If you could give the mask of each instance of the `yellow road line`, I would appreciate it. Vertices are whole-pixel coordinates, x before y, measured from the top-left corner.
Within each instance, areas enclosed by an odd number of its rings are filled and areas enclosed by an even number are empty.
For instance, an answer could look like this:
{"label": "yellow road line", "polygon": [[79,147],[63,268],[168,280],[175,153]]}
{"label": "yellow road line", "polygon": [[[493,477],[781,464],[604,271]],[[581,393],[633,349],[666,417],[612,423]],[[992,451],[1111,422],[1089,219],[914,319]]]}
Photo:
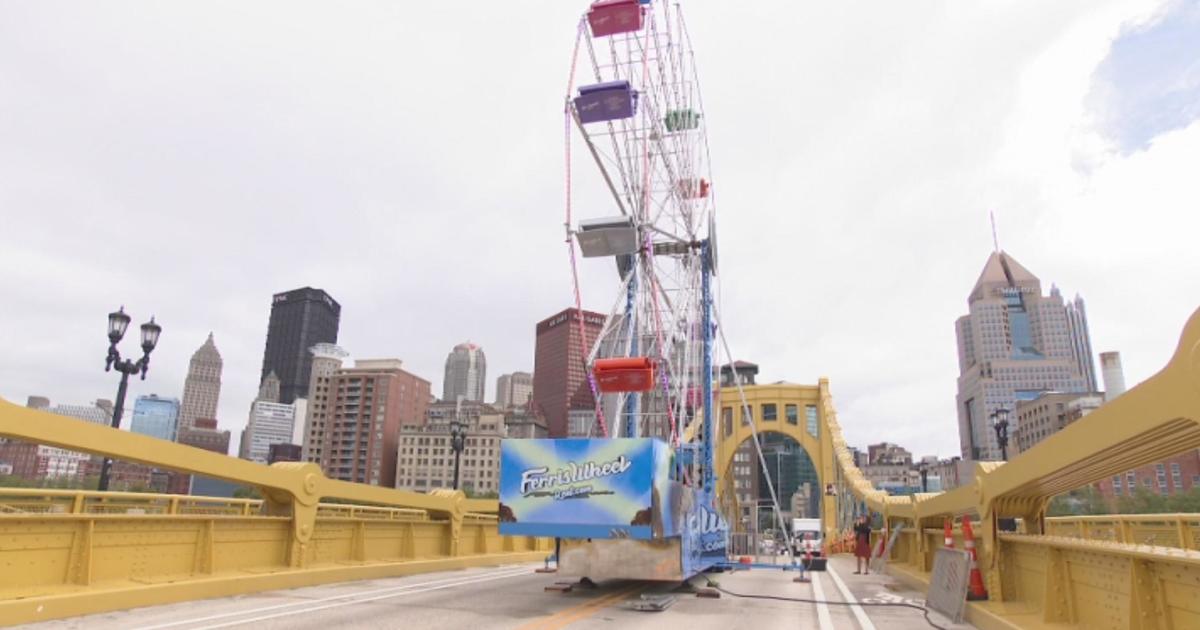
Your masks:
{"label": "yellow road line", "polygon": [[612,604],[644,588],[646,584],[637,584],[597,598],[591,599],[576,605],[561,610],[547,617],[539,619],[522,626],[517,630],[559,630],[581,619],[589,617]]}

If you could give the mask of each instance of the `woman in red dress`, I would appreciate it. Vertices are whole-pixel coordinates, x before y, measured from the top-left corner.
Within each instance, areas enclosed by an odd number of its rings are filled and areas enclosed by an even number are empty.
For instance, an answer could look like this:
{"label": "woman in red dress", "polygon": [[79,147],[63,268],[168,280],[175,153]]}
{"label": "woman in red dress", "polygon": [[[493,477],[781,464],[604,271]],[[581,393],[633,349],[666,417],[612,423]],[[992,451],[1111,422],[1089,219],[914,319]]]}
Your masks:
{"label": "woman in red dress", "polygon": [[870,542],[871,527],[867,515],[862,515],[857,520],[853,528],[855,536],[855,545],[856,569],[855,574],[869,574]]}

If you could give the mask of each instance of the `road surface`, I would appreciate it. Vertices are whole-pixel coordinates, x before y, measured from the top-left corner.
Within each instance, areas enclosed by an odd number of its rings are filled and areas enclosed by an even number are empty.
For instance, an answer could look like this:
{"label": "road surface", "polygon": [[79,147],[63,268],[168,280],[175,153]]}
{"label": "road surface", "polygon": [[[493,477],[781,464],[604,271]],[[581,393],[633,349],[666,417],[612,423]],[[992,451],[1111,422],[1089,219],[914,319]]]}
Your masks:
{"label": "road surface", "polygon": [[[533,565],[514,565],[336,584],[128,610],[30,625],[37,630],[85,629],[210,630],[221,628],[250,628],[254,630],[334,630],[358,628],[521,630],[671,629],[676,630],[769,630],[787,628],[894,630],[930,628],[919,610],[899,607],[852,606],[744,598],[722,593],[719,599],[704,598],[657,583],[621,581],[602,583],[591,589],[576,587],[570,593],[546,592],[545,587],[561,580],[553,574],[535,574]],[[854,576],[852,558],[834,557],[827,572],[812,573],[812,583],[793,583],[794,573],[775,570],[757,570],[711,575],[723,589],[733,593],[846,602],[849,595],[859,602],[922,602],[922,594],[901,588],[894,580],[884,575]],[[675,601],[663,612],[631,610],[630,604],[644,596],[675,595]],[[951,624],[935,614],[938,625],[957,630],[971,627]]]}

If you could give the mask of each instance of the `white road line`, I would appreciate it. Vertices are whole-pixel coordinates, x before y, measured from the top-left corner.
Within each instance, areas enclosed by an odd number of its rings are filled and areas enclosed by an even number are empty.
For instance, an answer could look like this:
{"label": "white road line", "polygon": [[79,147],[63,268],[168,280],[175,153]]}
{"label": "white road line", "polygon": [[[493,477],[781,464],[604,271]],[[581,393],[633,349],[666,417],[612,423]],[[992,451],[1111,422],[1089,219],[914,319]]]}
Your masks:
{"label": "white road line", "polygon": [[825,599],[825,594],[820,579],[821,572],[811,572],[814,599],[818,601],[817,608],[818,623],[821,630],[834,630],[834,627],[828,605],[824,603]]}
{"label": "white road line", "polygon": [[833,579],[835,584],[841,593],[845,601],[853,603],[850,607],[862,630],[877,630],[864,611],[862,607],[858,605],[856,599],[843,581],[833,568],[831,562],[827,567],[827,571]]}
{"label": "white road line", "polygon": [[143,626],[140,630],[156,630],[244,615],[253,614],[286,608],[316,604],[320,603],[383,593],[396,592],[427,586],[444,584],[455,585],[466,584],[477,578],[490,576],[513,577],[528,573],[528,568],[515,571],[511,567],[470,577],[464,582],[464,576],[458,576],[443,578],[426,582],[402,585],[366,591],[348,593],[315,599],[294,601],[288,603],[223,613],[148,626]]}
{"label": "white road line", "polygon": [[[512,575],[496,575],[479,579],[471,579],[456,583],[433,586],[424,589],[382,594],[373,596],[340,601],[302,609],[285,611],[277,613],[200,627],[195,630],[212,630],[294,615],[314,612],[348,605],[364,603],[388,598],[434,591],[470,584],[475,584],[513,577]],[[520,574],[526,574],[523,570]]]}

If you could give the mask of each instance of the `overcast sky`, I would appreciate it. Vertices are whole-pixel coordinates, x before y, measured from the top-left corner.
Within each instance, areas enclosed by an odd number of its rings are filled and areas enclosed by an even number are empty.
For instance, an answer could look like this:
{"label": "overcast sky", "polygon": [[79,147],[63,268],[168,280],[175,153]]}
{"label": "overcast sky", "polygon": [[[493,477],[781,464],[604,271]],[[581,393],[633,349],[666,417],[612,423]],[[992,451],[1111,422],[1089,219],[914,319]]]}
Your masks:
{"label": "overcast sky", "polygon": [[[444,359],[454,344],[471,339],[487,352],[489,400],[499,373],[532,369],[534,323],[573,302],[563,231],[562,99],[581,0],[478,2],[0,2],[0,313],[0,395],[21,404],[31,393],[69,404],[114,397],[117,377],[103,372],[106,314],[123,303],[138,325],[154,313],[165,329],[148,377],[129,393],[180,396],[189,357],[211,330],[225,361],[219,421],[238,438],[257,388],[272,293],[307,285],[325,289],[343,305],[339,342],[357,358],[397,357],[440,392]],[[955,323],[993,245],[987,212],[996,212],[1001,246],[1049,285],[1086,298],[1095,351],[1121,350],[1130,386],[1150,376],[1168,361],[1186,319],[1200,304],[1200,178],[1200,2],[1065,0],[1053,2],[727,2],[684,0],[702,79],[719,207],[723,322],[735,356],[761,364],[761,382],[829,379],[849,442],[893,440],[920,454],[957,455]],[[584,306],[605,311],[611,302],[611,262],[586,261]],[[584,218],[613,215],[609,200],[585,187],[575,211]]]}

